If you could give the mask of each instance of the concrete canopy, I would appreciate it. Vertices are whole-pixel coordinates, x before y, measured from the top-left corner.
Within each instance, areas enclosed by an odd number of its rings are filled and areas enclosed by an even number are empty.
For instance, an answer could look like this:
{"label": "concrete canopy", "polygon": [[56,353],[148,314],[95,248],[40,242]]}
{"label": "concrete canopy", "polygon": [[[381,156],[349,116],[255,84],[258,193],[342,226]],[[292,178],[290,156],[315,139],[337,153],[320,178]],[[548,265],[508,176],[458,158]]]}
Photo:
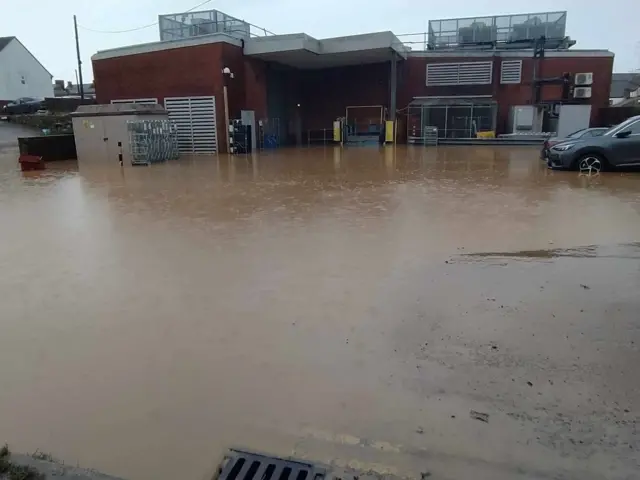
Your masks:
{"label": "concrete canopy", "polygon": [[318,69],[390,61],[394,52],[402,58],[406,58],[408,50],[392,32],[380,32],[376,33],[331,38],[318,40],[305,34],[278,35],[254,38],[245,41],[244,50],[245,55],[258,58],[266,61],[275,62],[299,69]]}

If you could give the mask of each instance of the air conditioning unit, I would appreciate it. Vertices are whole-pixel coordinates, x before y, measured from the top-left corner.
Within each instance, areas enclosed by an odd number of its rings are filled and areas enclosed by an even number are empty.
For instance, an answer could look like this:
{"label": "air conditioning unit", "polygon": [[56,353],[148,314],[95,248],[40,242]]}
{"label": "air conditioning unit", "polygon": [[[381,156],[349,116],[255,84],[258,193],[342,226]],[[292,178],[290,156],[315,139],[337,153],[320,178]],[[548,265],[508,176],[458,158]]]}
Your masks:
{"label": "air conditioning unit", "polygon": [[574,84],[577,86],[588,86],[593,84],[593,73],[579,73],[575,74],[575,79]]}
{"label": "air conditioning unit", "polygon": [[592,88],[590,87],[576,87],[574,90],[574,98],[579,99],[586,99],[591,98],[592,94]]}

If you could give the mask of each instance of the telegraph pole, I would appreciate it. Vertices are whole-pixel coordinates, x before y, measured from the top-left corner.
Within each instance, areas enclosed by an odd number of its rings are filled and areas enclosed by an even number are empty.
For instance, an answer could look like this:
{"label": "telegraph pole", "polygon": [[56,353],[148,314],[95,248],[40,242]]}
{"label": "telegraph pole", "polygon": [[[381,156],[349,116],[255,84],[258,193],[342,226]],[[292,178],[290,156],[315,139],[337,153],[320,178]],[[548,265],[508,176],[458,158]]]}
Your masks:
{"label": "telegraph pole", "polygon": [[78,82],[78,87],[81,98],[81,100],[84,100],[84,91],[82,71],[82,64],[80,52],[79,38],[78,33],[77,19],[76,15],[73,15],[74,21],[75,36],[77,56],[78,68],[78,74],[79,78]]}

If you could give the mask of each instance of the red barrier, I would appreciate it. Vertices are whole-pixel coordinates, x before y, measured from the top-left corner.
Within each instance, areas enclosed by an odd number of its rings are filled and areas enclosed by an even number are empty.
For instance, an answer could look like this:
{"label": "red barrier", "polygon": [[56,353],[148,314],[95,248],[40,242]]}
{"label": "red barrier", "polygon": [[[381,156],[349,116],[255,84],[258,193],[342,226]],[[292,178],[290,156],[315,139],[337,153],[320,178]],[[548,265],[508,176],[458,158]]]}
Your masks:
{"label": "red barrier", "polygon": [[43,157],[31,155],[20,155],[19,160],[22,172],[23,171],[45,170],[45,163],[42,158]]}

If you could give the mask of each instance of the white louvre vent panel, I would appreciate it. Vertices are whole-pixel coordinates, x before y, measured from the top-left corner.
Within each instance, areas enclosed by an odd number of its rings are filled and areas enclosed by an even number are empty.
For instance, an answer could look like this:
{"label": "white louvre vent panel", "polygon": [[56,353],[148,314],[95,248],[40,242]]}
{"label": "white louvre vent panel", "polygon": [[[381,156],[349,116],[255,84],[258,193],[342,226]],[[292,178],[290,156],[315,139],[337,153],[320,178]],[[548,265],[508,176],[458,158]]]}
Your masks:
{"label": "white louvre vent panel", "polygon": [[165,107],[171,120],[175,121],[178,129],[178,143],[180,153],[197,153],[208,154],[217,152],[216,112],[215,107],[215,97],[178,97],[165,99]]}
{"label": "white louvre vent panel", "polygon": [[501,84],[521,84],[522,68],[522,60],[506,60],[501,62]]}
{"label": "white louvre vent panel", "polygon": [[113,100],[112,99],[111,104],[124,104],[128,103],[137,104],[158,104],[158,102],[157,98],[142,98],[140,99],[135,99],[117,100]]}
{"label": "white louvre vent panel", "polygon": [[427,86],[433,86],[456,85],[458,84],[458,64],[427,64]]}
{"label": "white louvre vent panel", "polygon": [[492,61],[487,62],[442,63],[432,64],[427,64],[426,86],[432,86],[471,85],[484,85],[491,84],[492,80]]}
{"label": "white louvre vent panel", "polygon": [[491,84],[492,80],[492,62],[468,62],[459,64],[459,85],[478,85]]}

